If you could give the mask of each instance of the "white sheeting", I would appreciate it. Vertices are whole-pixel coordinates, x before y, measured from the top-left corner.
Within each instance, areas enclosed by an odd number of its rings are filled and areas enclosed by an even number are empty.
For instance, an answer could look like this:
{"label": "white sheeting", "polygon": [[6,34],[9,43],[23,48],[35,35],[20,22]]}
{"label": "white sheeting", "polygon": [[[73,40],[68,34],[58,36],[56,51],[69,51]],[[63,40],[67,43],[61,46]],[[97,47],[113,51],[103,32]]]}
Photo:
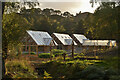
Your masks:
{"label": "white sheeting", "polygon": [[[72,44],[72,40],[73,40],[68,34],[63,34],[57,33],[53,33],[62,43],[64,45],[71,45]],[[73,41],[75,46],[76,45],[78,44],[74,41]]]}

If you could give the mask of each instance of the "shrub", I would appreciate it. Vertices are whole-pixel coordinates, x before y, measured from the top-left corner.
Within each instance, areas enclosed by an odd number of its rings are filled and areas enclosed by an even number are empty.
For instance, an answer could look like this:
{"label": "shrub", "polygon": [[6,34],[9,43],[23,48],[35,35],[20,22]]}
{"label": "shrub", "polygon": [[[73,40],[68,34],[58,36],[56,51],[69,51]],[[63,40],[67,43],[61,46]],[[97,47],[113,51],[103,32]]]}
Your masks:
{"label": "shrub", "polygon": [[114,75],[109,77],[111,78],[108,80],[120,80],[120,75]]}
{"label": "shrub", "polygon": [[82,56],[86,55],[83,53],[78,54],[81,56]]}
{"label": "shrub", "polygon": [[9,60],[13,59],[17,59],[18,57],[16,54],[12,53],[8,53],[7,58]]}
{"label": "shrub", "polygon": [[106,70],[105,71],[105,80],[111,79],[111,76],[115,76],[118,75],[117,72],[117,70],[110,68]]}
{"label": "shrub", "polygon": [[66,53],[66,51],[65,50],[53,49],[51,51],[53,55],[58,56],[63,55],[61,54]]}
{"label": "shrub", "polygon": [[44,76],[46,77],[43,78],[52,78],[49,73],[48,74],[45,70],[44,72]]}
{"label": "shrub", "polygon": [[13,60],[11,61],[7,61],[6,64],[6,73],[8,74],[12,74],[12,78],[19,78],[17,77],[22,78],[30,78],[28,77],[36,78],[37,77],[35,72],[34,74],[34,68],[30,65],[31,64],[26,61],[22,60]]}
{"label": "shrub", "polygon": [[55,57],[52,55],[49,54],[51,53],[40,53],[39,56],[39,58],[46,58]]}
{"label": "shrub", "polygon": [[33,55],[37,54],[34,52],[29,53],[32,55]]}
{"label": "shrub", "polygon": [[103,69],[101,68],[96,67],[98,66],[90,66],[88,67],[81,72],[81,76],[83,79],[90,80],[103,80],[105,74]]}
{"label": "shrub", "polygon": [[74,53],[74,55],[78,55],[80,53]]}
{"label": "shrub", "polygon": [[41,72],[40,74],[44,76],[48,76],[49,76],[50,73],[50,76],[52,76],[54,78],[66,78],[64,79],[68,78],[66,79],[71,78],[69,79],[74,78],[80,78],[81,76],[80,72],[82,72],[80,71],[84,69],[80,67],[84,65],[80,65],[83,63],[80,64],[76,63],[75,64],[73,60],[73,63],[65,63],[67,62],[64,63],[60,62],[57,60],[58,61],[52,61],[44,64],[41,66],[44,66],[44,68],[41,68],[49,73],[49,74],[47,74],[45,75],[45,72]]}
{"label": "shrub", "polygon": [[62,53],[57,53],[53,56],[57,57],[58,56],[62,56],[64,54]]}
{"label": "shrub", "polygon": [[[37,54],[34,52],[29,53],[32,55],[33,55]],[[30,54],[28,53],[23,53],[26,54]]]}

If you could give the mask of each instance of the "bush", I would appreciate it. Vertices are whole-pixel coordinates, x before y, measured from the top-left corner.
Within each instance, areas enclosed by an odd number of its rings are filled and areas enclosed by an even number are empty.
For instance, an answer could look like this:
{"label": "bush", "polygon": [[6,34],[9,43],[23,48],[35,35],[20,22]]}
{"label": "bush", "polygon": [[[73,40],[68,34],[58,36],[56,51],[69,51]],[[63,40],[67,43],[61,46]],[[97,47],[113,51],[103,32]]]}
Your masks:
{"label": "bush", "polygon": [[[32,55],[33,55],[37,54],[34,52],[29,53]],[[30,54],[28,53],[23,53],[26,54]]]}
{"label": "bush", "polygon": [[32,55],[33,55],[37,54],[34,52],[29,53]]}
{"label": "bush", "polygon": [[111,78],[108,80],[120,80],[120,75],[114,75],[109,77]]}
{"label": "bush", "polygon": [[54,56],[49,54],[51,53],[40,53],[39,56],[39,58],[49,58]]}
{"label": "bush", "polygon": [[81,72],[81,76],[83,79],[90,80],[103,80],[105,74],[103,69],[101,68],[96,67],[98,66],[90,66],[88,67]]}
{"label": "bush", "polygon": [[78,54],[81,56],[82,56],[86,55],[83,53]]}
{"label": "bush", "polygon": [[54,56],[60,56],[64,53],[66,53],[66,51],[65,50],[53,49],[51,51]]}
{"label": "bush", "polygon": [[30,65],[31,64],[26,61],[22,60],[13,60],[11,61],[7,61],[6,64],[6,71],[7,75],[11,74],[12,76],[12,78],[19,78],[17,77],[22,78],[31,78],[29,77],[33,78],[36,78],[37,77],[35,71],[34,73],[34,68]]}
{"label": "bush", "polygon": [[64,54],[62,53],[57,53],[53,56],[57,57],[58,56],[62,56]]}
{"label": "bush", "polygon": [[[41,66],[45,66],[43,68],[39,68],[44,70],[42,71],[46,70],[45,71],[49,73],[48,76],[49,76],[50,73],[50,76],[52,76],[52,78],[65,78],[65,80],[68,80],[66,79],[70,78],[70,80],[73,78],[79,79],[81,76],[80,72],[84,69],[80,67],[84,65],[80,65],[85,63],[77,64],[79,63],[74,63],[74,60],[73,63],[68,63],[64,62],[66,63],[59,62],[58,60],[56,61],[52,61],[44,64]],[[40,73],[42,77],[42,74],[44,76],[45,75],[44,72],[43,72]]]}
{"label": "bush", "polygon": [[105,80],[111,79],[111,76],[113,76],[116,75],[114,76],[118,75],[117,70],[115,70],[111,68],[110,68],[106,70],[105,71]]}

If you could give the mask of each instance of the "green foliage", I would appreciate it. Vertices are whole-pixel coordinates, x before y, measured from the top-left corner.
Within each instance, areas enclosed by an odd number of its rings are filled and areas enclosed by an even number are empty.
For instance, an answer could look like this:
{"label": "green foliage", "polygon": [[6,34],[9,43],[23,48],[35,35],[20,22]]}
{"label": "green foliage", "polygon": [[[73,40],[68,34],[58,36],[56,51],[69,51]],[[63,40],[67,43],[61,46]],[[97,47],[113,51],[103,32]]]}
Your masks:
{"label": "green foliage", "polygon": [[115,76],[110,76],[110,79],[108,80],[120,80],[120,75],[113,75]]}
{"label": "green foliage", "polygon": [[[32,55],[33,55],[37,54],[34,52],[29,53]],[[30,54],[28,53],[23,53],[26,54]]]}
{"label": "green foliage", "polygon": [[65,32],[65,28],[62,26],[59,27],[59,25],[56,29],[57,32]]}
{"label": "green foliage", "polygon": [[46,58],[55,57],[52,55],[49,54],[51,53],[40,53],[39,56],[39,58]]}
{"label": "green foliage", "polygon": [[45,70],[44,73],[45,78],[52,78],[49,73],[48,74]]}
{"label": "green foliage", "polygon": [[81,56],[82,56],[86,55],[83,53],[78,54]]}
{"label": "green foliage", "polygon": [[64,53],[66,53],[66,51],[65,50],[53,49],[52,48],[51,53],[56,56],[60,56]]}
{"label": "green foliage", "polygon": [[17,49],[16,50],[19,48],[15,46],[18,46],[21,42],[21,38],[22,40],[24,35],[25,37],[26,30],[30,28],[30,25],[26,18],[25,18],[18,14],[14,13],[9,13],[11,14],[5,14],[3,15],[2,24],[3,25],[2,28],[3,33],[2,34],[2,41],[3,39],[2,43],[4,44],[2,48],[3,50],[3,57],[6,57],[6,54],[8,53],[8,49],[9,50]]}
{"label": "green foliage", "polygon": [[36,53],[35,52],[31,52],[30,54],[35,55]]}
{"label": "green foliage", "polygon": [[120,64],[119,59],[119,57],[107,57],[100,63],[96,63],[95,65],[103,67],[101,66],[104,66],[106,68],[111,68],[118,71],[119,69],[118,68],[118,64]]}
{"label": "green foliage", "polygon": [[[57,61],[53,61],[46,63],[44,63],[41,67],[43,66],[42,70],[43,69],[48,72],[50,72],[48,73],[50,74],[46,73],[46,76],[49,75],[47,76],[51,75],[53,79],[54,78],[62,78],[69,79],[74,78],[84,80],[110,80],[108,79],[115,80],[119,80],[119,77],[117,77],[118,74],[116,70],[111,68],[105,68],[104,66],[100,67],[102,66],[88,65],[87,63],[91,61],[83,60],[85,61],[81,60],[73,60],[66,62]],[[41,72],[41,76],[45,74],[45,71],[44,74],[42,73]]]}
{"label": "green foliage", "polygon": [[52,61],[47,63],[46,63],[41,66],[45,66],[42,68],[46,70],[45,71],[49,72],[49,75],[50,73],[52,77],[55,78],[64,78],[62,77],[67,78],[77,78],[80,76],[77,76],[81,74],[80,73],[82,70],[83,69],[88,66],[85,66],[86,63],[79,62],[78,64],[78,61],[74,62],[73,60],[73,63],[68,63],[66,62],[64,63],[56,61]]}
{"label": "green foliage", "polygon": [[3,24],[2,30],[4,31],[3,34],[3,38],[5,41],[3,42],[6,42],[10,44],[14,44],[19,41],[20,41],[20,39],[25,33],[27,28],[28,29],[30,28],[26,26],[30,25],[29,24],[25,18],[15,13],[10,13],[12,14],[7,14],[3,15],[2,25]]}
{"label": "green foliage", "polygon": [[20,79],[27,78],[37,78],[37,76],[29,73],[22,73],[20,72],[18,73],[12,77],[15,78],[22,78]]}
{"label": "green foliage", "polygon": [[[61,11],[52,9],[47,9],[41,10],[40,8],[36,9],[32,8],[31,9],[21,8],[20,14],[16,12],[18,11],[19,7],[15,6],[15,4],[20,4],[18,3],[6,3],[6,7],[10,9],[10,14],[4,14],[3,17],[2,24],[3,24],[2,28],[3,34],[2,33],[3,49],[3,53],[7,53],[6,50],[10,50],[14,48],[10,48],[12,47],[16,48],[16,46],[21,40],[25,34],[25,33],[27,29],[38,30],[46,31],[50,33],[51,34],[54,32],[69,33],[67,34],[77,33],[81,33],[91,39],[114,39],[119,40],[118,37],[120,30],[118,27],[119,21],[120,21],[119,17],[120,11],[120,4],[114,3],[101,3],[99,8],[97,8],[95,12],[93,14],[91,13],[81,13],[77,14],[74,16],[68,12],[61,13]],[[93,79],[102,80],[108,80],[106,79],[115,80],[119,80],[119,77],[116,72],[116,71],[120,70],[118,69],[119,59],[117,58],[112,58],[108,59],[105,59],[103,62],[99,63],[95,63],[96,66],[89,66],[88,68],[88,64],[92,62],[85,60],[84,61],[68,59],[65,63],[59,62],[57,62],[58,60],[55,62],[46,63],[45,66],[46,69],[44,73],[46,77],[47,77],[51,76],[49,74],[56,78],[60,77],[61,78],[80,78],[88,80],[95,80]],[[30,65],[26,62],[22,61],[10,61],[6,63],[6,70],[12,74],[14,78],[20,77],[24,77],[26,78],[31,77],[35,77],[36,76],[32,73],[34,72]],[[53,51],[52,49],[52,54],[56,56],[57,56],[61,55],[67,51],[54,49]],[[40,59],[41,58],[50,58],[50,53],[43,53],[39,54]],[[83,52],[78,57],[84,56]],[[106,69],[104,69],[100,67],[104,67]],[[12,13],[12,11],[15,12],[17,13]]]}
{"label": "green foliage", "polygon": [[103,80],[104,76],[104,70],[101,68],[99,68],[95,66],[91,66],[87,67],[85,70],[84,69],[81,73],[82,78],[89,80],[94,80],[95,79],[99,80]]}
{"label": "green foliage", "polygon": [[93,37],[91,38],[100,39],[116,39],[116,41],[118,37],[117,35],[119,34],[118,31],[119,33],[118,24],[119,19],[118,18],[120,11],[119,12],[120,7],[119,7],[120,5],[117,5],[117,3],[112,4],[109,2],[105,3],[101,3],[100,5],[96,10],[93,15],[90,16],[86,18],[85,23],[84,27],[85,25],[86,27],[86,35],[91,36]]}
{"label": "green foliage", "polygon": [[54,57],[61,56],[63,55],[63,53],[55,53],[54,55],[56,56]]}
{"label": "green foliage", "polygon": [[34,68],[30,65],[31,64],[26,61],[22,60],[13,60],[11,61],[6,62],[6,74],[9,73],[11,73],[13,78],[19,78],[17,77],[22,78],[31,78],[29,77],[33,78],[36,78],[37,77],[35,71],[34,73]]}

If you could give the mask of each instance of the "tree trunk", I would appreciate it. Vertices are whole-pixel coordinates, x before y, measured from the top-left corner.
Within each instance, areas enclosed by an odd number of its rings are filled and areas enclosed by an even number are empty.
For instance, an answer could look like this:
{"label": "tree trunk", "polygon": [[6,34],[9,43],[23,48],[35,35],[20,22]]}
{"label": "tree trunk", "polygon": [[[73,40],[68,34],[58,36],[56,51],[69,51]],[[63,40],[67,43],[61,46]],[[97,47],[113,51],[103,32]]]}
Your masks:
{"label": "tree trunk", "polygon": [[[2,78],[5,78],[6,69],[5,68],[5,60],[7,56],[6,54],[8,53],[8,47],[7,43],[6,43],[2,45],[3,47],[2,48]],[[3,16],[3,15],[5,7],[5,2],[3,2],[1,3],[2,7],[2,18]],[[3,45],[4,45],[5,46],[3,46]]]}
{"label": "tree trunk", "polygon": [[5,78],[6,69],[5,66],[5,61],[7,57],[8,49],[8,45],[9,44],[5,43],[1,46],[3,46],[2,49],[2,78]]}
{"label": "tree trunk", "polygon": [[5,6],[5,2],[2,2],[2,17],[4,12]]}

